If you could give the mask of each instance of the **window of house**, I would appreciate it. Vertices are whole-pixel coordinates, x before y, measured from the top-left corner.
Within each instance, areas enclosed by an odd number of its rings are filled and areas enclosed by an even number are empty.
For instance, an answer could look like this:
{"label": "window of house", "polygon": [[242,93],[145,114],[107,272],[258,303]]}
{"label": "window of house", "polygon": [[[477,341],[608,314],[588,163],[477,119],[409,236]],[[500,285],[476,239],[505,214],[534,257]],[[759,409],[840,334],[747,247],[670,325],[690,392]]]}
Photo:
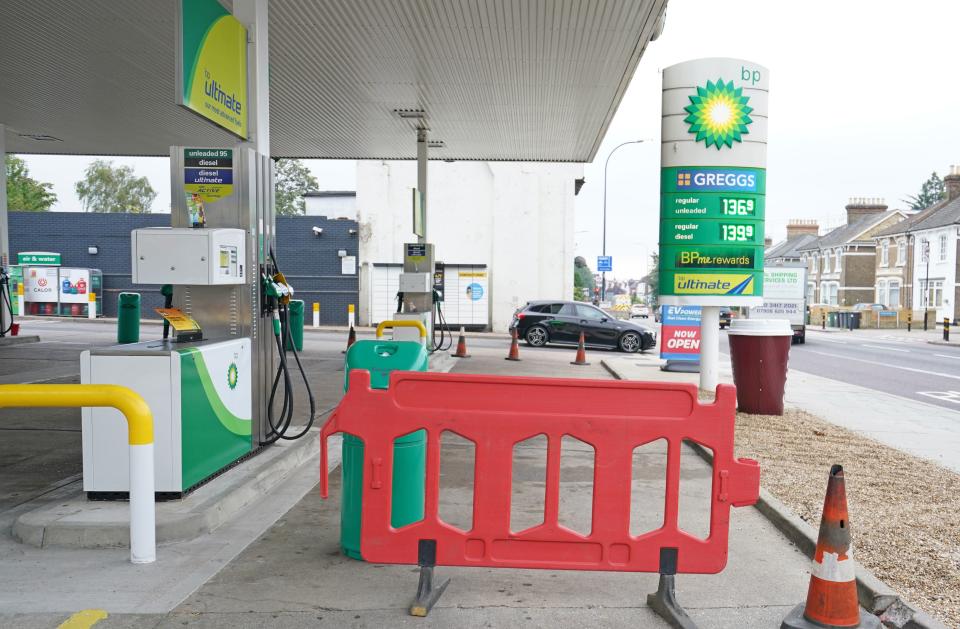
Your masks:
{"label": "window of house", "polygon": [[829,252],[824,252],[823,261],[823,273],[830,273],[831,269],[830,268],[830,257]]}
{"label": "window of house", "polygon": [[943,280],[920,280],[921,290],[924,300],[923,306],[926,308],[940,308],[943,304]]}
{"label": "window of house", "polygon": [[807,287],[807,303],[810,304],[816,303],[816,282],[808,282]]}
{"label": "window of house", "polygon": [[886,302],[880,301],[892,309],[900,306],[900,280],[891,279],[888,283],[888,301]]}
{"label": "window of house", "polygon": [[821,282],[821,303],[832,305],[838,305],[838,296],[839,282],[825,282]]}
{"label": "window of house", "polygon": [[835,271],[840,273],[842,265],[842,249],[837,249],[836,252]]}
{"label": "window of house", "polygon": [[838,300],[839,282],[830,282],[828,287],[829,291],[829,299],[828,303],[834,306],[838,305]]}
{"label": "window of house", "polygon": [[815,254],[811,257],[811,265],[810,269],[813,274],[817,271],[819,259],[818,261],[818,256],[819,255]]}
{"label": "window of house", "polygon": [[907,244],[906,239],[900,239],[897,243],[897,260],[896,262],[897,266],[905,266],[906,262],[907,252]]}
{"label": "window of house", "polygon": [[886,304],[888,295],[888,287],[886,279],[881,279],[877,281],[876,286],[875,303]]}
{"label": "window of house", "polygon": [[[881,253],[880,264],[883,268],[889,266],[889,241],[884,240],[881,245]],[[881,301],[880,303],[885,303]]]}
{"label": "window of house", "polygon": [[943,262],[947,260],[947,243],[948,239],[946,234],[941,234],[939,237],[939,261]]}

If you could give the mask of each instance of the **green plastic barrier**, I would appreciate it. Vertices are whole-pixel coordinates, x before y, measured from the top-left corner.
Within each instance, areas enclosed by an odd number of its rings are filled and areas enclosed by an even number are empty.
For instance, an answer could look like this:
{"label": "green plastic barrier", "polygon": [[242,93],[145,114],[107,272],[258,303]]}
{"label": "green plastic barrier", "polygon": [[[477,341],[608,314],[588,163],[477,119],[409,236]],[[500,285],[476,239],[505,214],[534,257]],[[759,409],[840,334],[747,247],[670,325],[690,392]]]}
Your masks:
{"label": "green plastic barrier", "polygon": [[[303,348],[304,314],[304,302],[301,300],[290,300],[288,308],[288,324],[290,328],[290,336],[297,351],[301,352]],[[285,347],[289,352],[290,348],[290,339],[285,342]]]}
{"label": "green plastic barrier", "polygon": [[117,344],[123,344],[138,343],[140,334],[140,311],[141,295],[137,293],[123,292],[119,294],[118,305]]}
{"label": "green plastic barrier", "polygon": [[[421,430],[394,440],[391,525],[397,528],[422,520],[424,514],[426,431]],[[425,346],[418,342],[404,341],[360,340],[351,345],[346,354],[344,391],[348,388],[350,371],[354,369],[368,370],[371,375],[371,388],[388,389],[390,373],[394,370],[427,372],[428,356]],[[344,433],[342,447],[342,467],[341,548],[348,557],[361,560],[360,545],[364,446],[362,440]]]}

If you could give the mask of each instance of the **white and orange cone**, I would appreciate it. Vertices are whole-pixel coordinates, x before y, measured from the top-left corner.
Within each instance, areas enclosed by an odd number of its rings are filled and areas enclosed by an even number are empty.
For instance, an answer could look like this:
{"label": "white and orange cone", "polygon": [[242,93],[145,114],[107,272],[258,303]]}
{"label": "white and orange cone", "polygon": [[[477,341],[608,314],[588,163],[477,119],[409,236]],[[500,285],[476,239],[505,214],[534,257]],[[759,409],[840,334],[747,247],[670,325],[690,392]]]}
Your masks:
{"label": "white and orange cone", "polygon": [[452,357],[463,358],[467,358],[471,356],[467,352],[465,337],[465,330],[464,326],[461,326],[456,350]]}
{"label": "white and orange cone", "polygon": [[881,623],[877,617],[861,611],[858,600],[843,471],[842,465],[832,465],[830,472],[820,528],[812,567],[807,599],[791,611],[781,624],[781,629],[855,629],[880,629]]}
{"label": "white and orange cone", "polygon": [[510,349],[508,355],[505,359],[512,361],[520,361],[518,339],[517,332],[516,328],[511,330],[511,340],[512,338]]}
{"label": "white and orange cone", "polygon": [[586,361],[585,348],[585,334],[581,331],[579,338],[578,348],[575,361],[572,361],[571,364],[580,366],[589,365],[590,363]]}

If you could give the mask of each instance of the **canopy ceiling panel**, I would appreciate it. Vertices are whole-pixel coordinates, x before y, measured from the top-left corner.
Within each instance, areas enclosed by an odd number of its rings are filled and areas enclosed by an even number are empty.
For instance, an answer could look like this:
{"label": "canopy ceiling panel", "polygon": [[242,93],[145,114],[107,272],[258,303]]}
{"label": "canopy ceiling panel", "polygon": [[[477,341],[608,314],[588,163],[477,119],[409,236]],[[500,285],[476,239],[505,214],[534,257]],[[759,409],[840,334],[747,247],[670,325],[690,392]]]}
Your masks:
{"label": "canopy ceiling panel", "polygon": [[[429,127],[431,140],[441,140],[445,147],[431,150],[431,158],[490,160],[591,161],[647,43],[656,34],[667,0],[270,0],[271,153],[276,157],[401,159],[415,157],[415,128]],[[83,0],[4,0],[0,5],[0,122],[7,125],[7,151],[31,153],[166,155],[171,144],[218,145],[234,143],[237,139],[175,104],[174,0]],[[404,119],[394,112],[399,109],[423,110],[422,119]]]}

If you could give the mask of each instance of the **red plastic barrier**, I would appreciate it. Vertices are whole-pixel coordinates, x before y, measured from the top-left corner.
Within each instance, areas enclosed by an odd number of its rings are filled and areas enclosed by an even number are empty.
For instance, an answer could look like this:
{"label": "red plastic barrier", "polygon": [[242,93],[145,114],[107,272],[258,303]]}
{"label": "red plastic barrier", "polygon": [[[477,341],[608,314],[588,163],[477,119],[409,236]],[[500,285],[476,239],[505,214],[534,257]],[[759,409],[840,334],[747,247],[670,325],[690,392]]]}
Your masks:
{"label": "red plastic barrier", "polygon": [[[733,458],[736,389],[720,384],[714,404],[699,404],[695,385],[683,384],[426,373],[393,372],[388,390],[370,390],[369,372],[354,370],[347,394],[321,432],[321,495],[328,497],[327,440],[332,434],[343,431],[363,439],[365,459],[361,551],[365,560],[376,563],[418,564],[418,541],[436,540],[436,565],[647,572],[661,572],[661,549],[676,558],[675,573],[717,573],[724,568],[727,558],[730,507],[755,504],[759,494],[759,467],[757,461]],[[475,442],[473,528],[466,532],[444,523],[438,516],[440,436],[447,429]],[[400,530],[390,527],[393,439],[420,429],[428,430],[425,518]],[[561,439],[566,434],[594,446],[593,531],[583,536],[558,524]],[[541,434],[548,438],[544,524],[518,533],[510,531],[513,444]],[[630,536],[632,458],[635,447],[664,437],[668,441],[664,525],[640,536]],[[681,441],[686,438],[714,450],[709,536],[704,541],[678,528]]]}

